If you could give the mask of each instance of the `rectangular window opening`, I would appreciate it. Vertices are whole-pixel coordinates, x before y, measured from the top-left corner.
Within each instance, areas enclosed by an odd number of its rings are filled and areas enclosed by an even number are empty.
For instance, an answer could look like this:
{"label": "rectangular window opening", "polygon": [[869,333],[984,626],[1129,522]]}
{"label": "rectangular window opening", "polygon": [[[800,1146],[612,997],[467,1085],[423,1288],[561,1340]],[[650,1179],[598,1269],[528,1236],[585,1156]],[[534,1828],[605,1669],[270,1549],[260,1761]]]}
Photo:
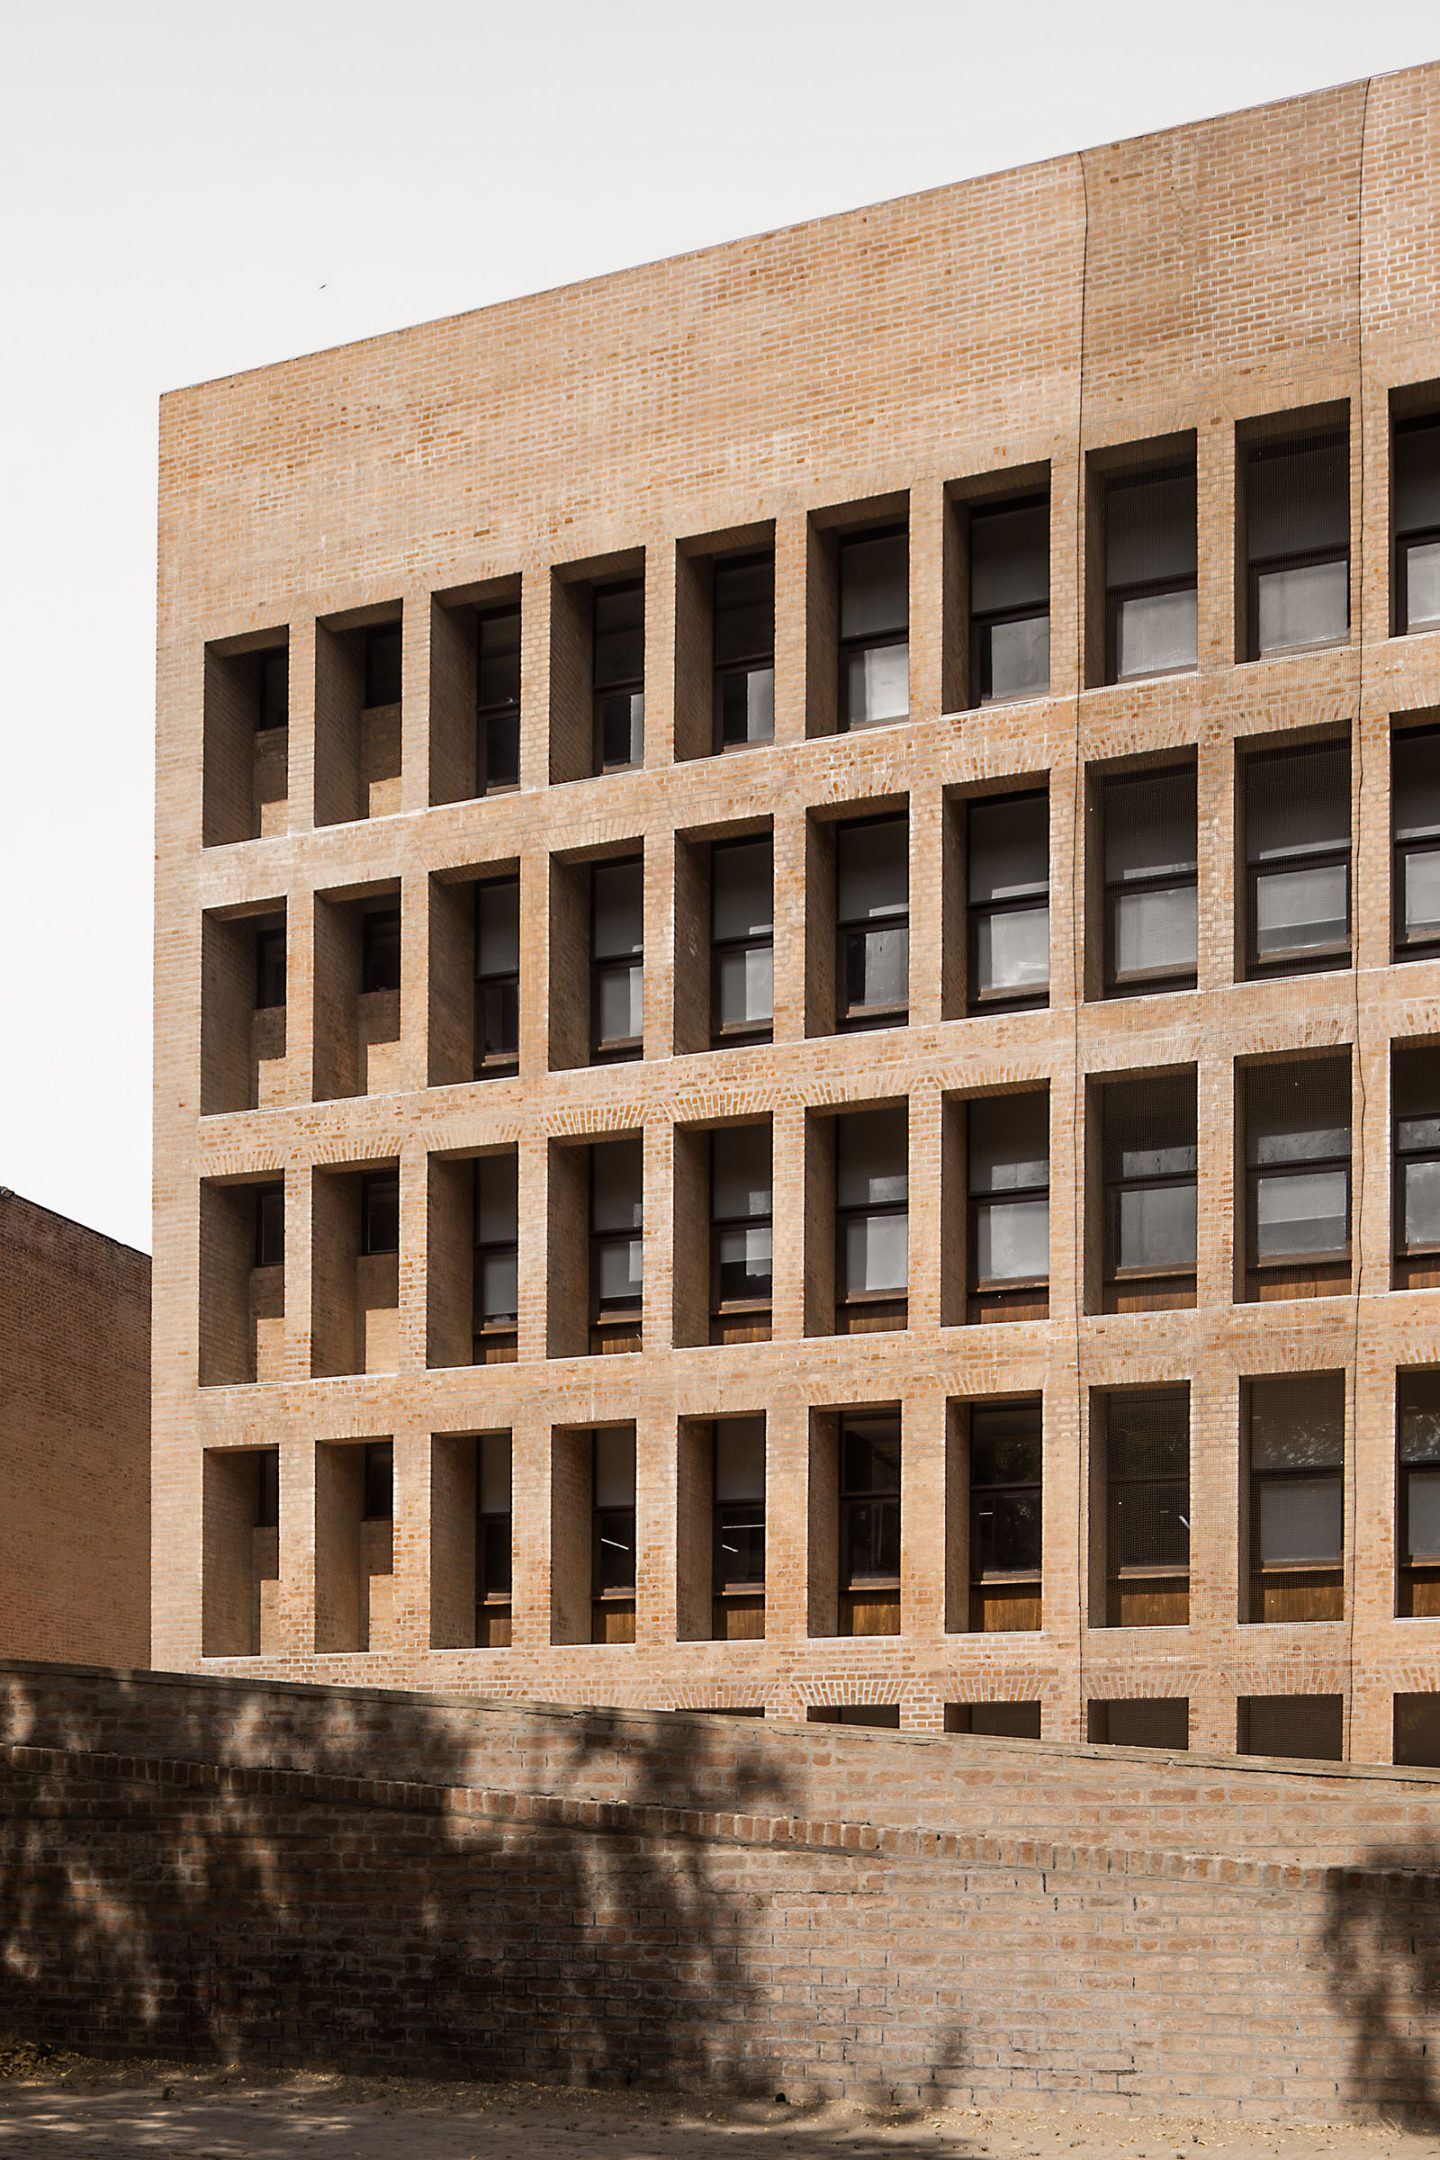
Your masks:
{"label": "rectangular window opening", "polygon": [[971,1012],[1038,1007],[1048,1004],[1050,961],[1048,793],[1040,790],[1013,795],[972,798],[966,805],[966,883],[968,902],[968,1008]]}
{"label": "rectangular window opening", "polygon": [[1038,1319],[1048,1316],[1049,1132],[1049,1091],[1043,1089],[973,1099],[965,1106],[968,1198],[967,1320],[972,1323]]}

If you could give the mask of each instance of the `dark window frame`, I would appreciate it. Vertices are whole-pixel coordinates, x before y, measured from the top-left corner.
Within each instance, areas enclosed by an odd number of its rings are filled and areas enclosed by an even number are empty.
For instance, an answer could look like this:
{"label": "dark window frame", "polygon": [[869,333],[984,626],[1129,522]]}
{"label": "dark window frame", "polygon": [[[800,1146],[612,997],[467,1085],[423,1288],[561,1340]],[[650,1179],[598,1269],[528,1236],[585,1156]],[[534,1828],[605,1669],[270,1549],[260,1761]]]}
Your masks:
{"label": "dark window frame", "polygon": [[256,733],[260,734],[289,729],[289,649],[288,644],[263,648],[256,656]]}
{"label": "dark window frame", "polygon": [[[751,676],[769,671],[772,679],[772,708],[775,661],[775,608],[774,589],[775,551],[773,546],[716,557],[711,568],[712,678],[712,754],[726,755],[774,742],[773,724],[770,735],[746,736],[731,740],[726,739],[724,724],[725,685],[733,678],[742,677],[748,682]],[[723,571],[748,569],[763,563],[768,564],[771,572],[771,634],[768,646],[757,646],[721,661],[715,657],[715,627],[721,615],[716,597],[716,581]]]}
{"label": "dark window frame", "polygon": [[[1248,1068],[1244,1099],[1244,1167],[1246,1192],[1245,1263],[1247,1277],[1281,1276],[1298,1268],[1344,1265],[1353,1268],[1354,1147],[1355,1143],[1353,1092],[1349,1104],[1349,1148],[1345,1153],[1308,1156],[1285,1162],[1262,1164],[1251,1162],[1252,1124],[1251,1075],[1264,1066]],[[1346,1198],[1345,1215],[1346,1233],[1343,1246],[1320,1251],[1290,1252],[1261,1260],[1258,1248],[1259,1217],[1258,1198],[1261,1180],[1280,1182],[1337,1170],[1344,1173]]]}
{"label": "dark window frame", "polygon": [[[591,1450],[591,1604],[610,1602],[632,1606],[636,1597],[638,1577],[638,1504],[635,1496],[628,1505],[608,1502],[602,1505],[596,1496],[598,1489],[598,1456],[601,1429],[592,1429],[590,1436]],[[628,1581],[605,1582],[607,1563],[604,1549],[607,1543],[628,1553],[629,1568]]]}
{"label": "dark window frame", "polygon": [[[639,1328],[643,1326],[644,1292],[643,1269],[644,1193],[643,1146],[642,1140],[641,1169],[641,1219],[638,1227],[616,1230],[600,1230],[595,1227],[595,1179],[597,1147],[593,1142],[587,1150],[588,1309],[591,1328]],[[642,1249],[642,1276],[639,1299],[623,1303],[607,1302],[600,1295],[601,1270],[598,1257],[603,1250],[628,1244],[640,1237]]]}
{"label": "dark window frame", "polygon": [[[476,1294],[472,1299],[472,1327],[475,1340],[514,1341],[517,1335],[519,1290],[518,1271],[519,1243],[518,1190],[515,1235],[504,1239],[482,1239],[479,1234],[481,1215],[480,1187],[485,1163],[496,1161],[495,1155],[474,1157],[472,1165],[472,1224],[474,1281]],[[510,1314],[493,1317],[479,1310],[484,1263],[490,1259],[513,1257],[516,1264],[516,1310]]]}
{"label": "dark window frame", "polygon": [[362,1442],[362,1518],[366,1521],[394,1521],[394,1464],[393,1439]]}
{"label": "dark window frame", "polygon": [[[734,1126],[714,1129],[709,1136],[710,1244],[710,1312],[712,1320],[730,1321],[746,1319],[770,1321],[773,1313],[773,1190],[771,1210],[739,1216],[718,1214],[715,1204],[715,1146]],[[772,1232],[771,1267],[769,1294],[762,1298],[726,1298],[722,1293],[720,1249],[723,1231],[739,1228],[749,1229],[766,1228]],[[771,1123],[772,1163],[773,1167],[773,1127]],[[752,1121],[757,1128],[762,1121]]]}
{"label": "dark window frame", "polygon": [[[1032,1436],[1036,1467],[1033,1476],[1022,1478],[1011,1476],[982,1480],[977,1474],[975,1439],[976,1423],[984,1420],[990,1405],[973,1403],[968,1407],[969,1469],[969,1529],[968,1576],[972,1594],[989,1589],[1033,1589],[1037,1597],[1043,1596],[1044,1558],[1044,1398],[1036,1396],[992,1405],[999,1412],[1025,1407],[1033,1410],[1035,1429]],[[1034,1520],[1037,1551],[1034,1564],[1012,1569],[986,1564],[982,1556],[984,1537],[979,1528],[980,1510],[977,1504],[988,1496],[992,1504],[1001,1500],[1033,1495],[1036,1501]]]}
{"label": "dark window frame", "polygon": [[[1401,526],[1397,518],[1392,535],[1392,578],[1394,629],[1396,636],[1426,635],[1440,630],[1440,621],[1428,619],[1414,629],[1410,622],[1409,591],[1409,554],[1415,547],[1440,545],[1440,519],[1418,526]],[[1440,412],[1431,411],[1392,419],[1392,473],[1397,462],[1399,445],[1404,437],[1432,430],[1440,434]]]}
{"label": "dark window frame", "polygon": [[1428,1588],[1440,1586],[1440,1548],[1431,1553],[1415,1552],[1412,1539],[1412,1484],[1421,1478],[1440,1485],[1440,1453],[1426,1454],[1417,1449],[1407,1454],[1405,1423],[1407,1383],[1440,1377],[1434,1367],[1401,1367],[1395,1375],[1396,1551],[1397,1617],[1433,1617],[1429,1612],[1414,1613],[1413,1602],[1417,1573]]}
{"label": "dark window frame", "polygon": [[[366,626],[362,633],[363,709],[367,711],[384,710],[403,702],[403,626],[400,620]],[[393,689],[394,695],[375,694]]]}
{"label": "dark window frame", "polygon": [[[1257,1613],[1258,1595],[1263,1577],[1286,1577],[1296,1582],[1325,1574],[1342,1576],[1342,1614],[1347,1586],[1345,1580],[1347,1509],[1345,1488],[1348,1450],[1354,1441],[1344,1428],[1343,1395],[1340,1452],[1337,1464],[1322,1466],[1311,1464],[1256,1467],[1253,1442],[1254,1379],[1244,1382],[1244,1455],[1248,1500],[1248,1550],[1250,1597],[1247,1625],[1297,1625],[1324,1624],[1306,1620],[1262,1621]],[[1262,1547],[1262,1493],[1289,1485],[1318,1483],[1322,1479],[1335,1485],[1340,1505],[1338,1546],[1333,1556],[1316,1556],[1287,1561],[1266,1559]]]}
{"label": "dark window frame", "polygon": [[[1310,748],[1351,748],[1348,740],[1332,743],[1296,745],[1245,754],[1242,768],[1243,802],[1246,806],[1244,947],[1246,979],[1263,980],[1346,968],[1353,964],[1354,932],[1354,862],[1355,838],[1352,801],[1347,799],[1348,835],[1344,842],[1312,847],[1287,856],[1282,863],[1260,861],[1253,855],[1248,829],[1248,805],[1251,777],[1256,767],[1275,762]],[[1345,937],[1301,952],[1285,952],[1272,957],[1261,957],[1258,947],[1258,895],[1261,878],[1277,871],[1314,871],[1339,866],[1345,871]]]}
{"label": "dark window frame", "polygon": [[[724,959],[733,955],[768,950],[774,952],[774,872],[773,835],[750,834],[712,842],[710,850],[711,886],[710,985],[711,1048],[736,1047],[770,1043],[773,1039],[773,993],[771,1018],[766,1021],[743,1025],[726,1025],[720,1019],[720,977]],[[715,855],[723,850],[753,845],[762,838],[769,838],[771,849],[771,926],[769,931],[742,937],[721,938],[715,935],[713,907]]]}
{"label": "dark window frame", "polygon": [[[887,1523],[892,1522],[897,1561],[902,1550],[903,1422],[899,1412],[842,1413],[837,1422],[838,1585],[841,1596],[901,1589],[901,1565],[892,1570],[877,1566],[855,1570],[851,1563],[856,1540],[856,1523],[863,1509],[871,1513],[870,1547],[873,1560],[887,1541]],[[847,1434],[855,1427],[883,1423],[893,1426],[896,1440],[896,1470],[893,1484],[851,1484],[847,1474]]]}
{"label": "dark window frame", "polygon": [[1440,1237],[1432,1241],[1411,1243],[1405,1238],[1406,1198],[1406,1173],[1411,1165],[1440,1164],[1440,1088],[1436,1089],[1434,1120],[1438,1136],[1430,1143],[1419,1144],[1402,1142],[1401,1126],[1424,1115],[1411,1109],[1402,1110],[1397,1100],[1398,1091],[1394,1067],[1397,1053],[1424,1051],[1433,1059],[1440,1077],[1440,1049],[1418,1044],[1392,1045],[1391,1126],[1392,1158],[1391,1193],[1392,1223],[1392,1257],[1398,1263],[1440,1256]]}
{"label": "dark window frame", "polygon": [[1045,1182],[985,1191],[976,1191],[971,1143],[972,1121],[976,1109],[1001,1097],[980,1095],[965,1099],[966,1202],[966,1281],[969,1295],[997,1302],[1003,1299],[1029,1303],[1043,1293],[1048,1299],[1050,1276],[1048,1264],[1043,1275],[1004,1277],[983,1276],[979,1270],[981,1211],[997,1202],[1013,1199],[1018,1205],[1045,1200],[1048,1245],[1051,1194],[1050,1107],[1048,1086],[1019,1088],[1009,1092],[1018,1096],[1037,1096],[1045,1100],[1046,1170]]}
{"label": "dark window frame", "polygon": [[[1191,1515],[1193,1445],[1190,1392],[1185,1384],[1158,1383],[1108,1391],[1104,1397],[1105,1443],[1105,1572],[1107,1597],[1127,1583],[1160,1582],[1189,1587],[1193,1546]],[[1172,1474],[1117,1472],[1113,1422],[1116,1403],[1139,1398],[1162,1398],[1182,1411],[1186,1445],[1186,1469],[1183,1477]],[[1184,1561],[1172,1561],[1156,1554],[1147,1560],[1122,1562],[1118,1557],[1126,1538],[1119,1516],[1127,1498],[1139,1493],[1157,1494],[1183,1492],[1183,1516],[1186,1526],[1186,1555]],[[1125,1625],[1154,1625],[1158,1623],[1129,1621]]]}
{"label": "dark window frame", "polygon": [[[728,1421],[718,1417],[711,1424],[710,1453],[712,1507],[712,1597],[763,1597],[766,1587],[766,1538],[767,1526],[766,1499],[764,1489],[758,1500],[721,1500],[718,1495],[718,1462],[722,1425]],[[724,1558],[726,1536],[734,1533],[736,1526],[731,1518],[739,1511],[753,1516],[758,1508],[759,1523],[738,1525],[743,1532],[758,1528],[760,1561],[758,1574],[732,1574]]]}
{"label": "dark window frame", "polygon": [[[517,686],[513,697],[483,701],[481,695],[485,625],[514,619],[519,639],[521,608],[519,600],[475,610],[476,657],[476,796],[480,798],[516,791],[520,784],[520,656],[517,650],[516,670]],[[508,771],[513,763],[514,778],[491,778],[495,763],[493,738],[498,729],[514,727],[514,757],[505,756],[501,771]]]}
{"label": "dark window frame", "polygon": [[[1103,1084],[1100,1098],[1101,1120],[1101,1177],[1103,1197],[1103,1273],[1107,1284],[1152,1282],[1194,1286],[1197,1280],[1199,1237],[1198,1190],[1198,1077],[1192,1069],[1160,1068],[1147,1075]],[[1188,1076],[1191,1083],[1191,1098],[1195,1105],[1194,1143],[1196,1166],[1190,1182],[1196,1189],[1196,1251],[1189,1264],[1149,1265],[1121,1261],[1121,1214],[1125,1197],[1131,1193],[1175,1189],[1188,1181],[1170,1170],[1125,1176],[1119,1168],[1111,1127],[1123,1107],[1118,1098],[1128,1089],[1157,1079],[1179,1091]]]}
{"label": "dark window frame", "polygon": [[[903,1201],[842,1203],[840,1199],[840,1133],[837,1126],[835,1137],[834,1236],[834,1299],[837,1321],[842,1314],[874,1306],[906,1305],[907,1311],[910,1291],[908,1253],[910,1130],[909,1105],[907,1097],[898,1103],[891,1102],[874,1107],[903,1111],[905,1130],[906,1197]],[[907,1275],[904,1289],[853,1289],[849,1286],[846,1259],[848,1229],[853,1222],[868,1222],[904,1217],[907,1229]],[[840,1112],[839,1117],[854,1113]]]}
{"label": "dark window frame", "polygon": [[[1247,507],[1244,563],[1246,612],[1244,661],[1249,662],[1333,649],[1348,642],[1353,634],[1351,582],[1353,538],[1347,494],[1347,535],[1343,544],[1258,556],[1252,552]],[[1262,575],[1324,565],[1343,560],[1347,571],[1345,628],[1339,636],[1297,645],[1273,646],[1262,653],[1259,648],[1259,588]],[[1349,426],[1339,425],[1253,443],[1245,451],[1245,475],[1248,494],[1249,475],[1255,464],[1271,456],[1342,446],[1349,455],[1350,445]]]}
{"label": "dark window frame", "polygon": [[1405,903],[1406,868],[1411,859],[1433,856],[1440,860],[1440,830],[1429,836],[1400,837],[1397,832],[1400,797],[1395,785],[1395,762],[1401,743],[1415,738],[1433,738],[1440,750],[1440,726],[1396,729],[1392,736],[1390,764],[1391,794],[1391,882],[1392,955],[1396,964],[1440,956],[1440,936],[1412,936],[1408,930]]}
{"label": "dark window frame", "polygon": [[977,810],[1039,798],[1045,804],[1046,847],[1043,898],[1047,930],[1047,955],[1051,958],[1050,793],[1048,785],[967,797],[965,807],[966,1006],[968,1015],[1048,1009],[1051,995],[1051,969],[1048,964],[1045,985],[1017,991],[981,988],[980,943],[982,926],[1006,914],[1036,913],[1042,896],[1039,888],[997,900],[973,901],[969,889],[973,844],[972,818]]}
{"label": "dark window frame", "polygon": [[1047,527],[1046,562],[1046,597],[1043,607],[1032,603],[1019,603],[1000,608],[978,609],[971,603],[969,659],[972,702],[976,707],[1032,701],[1050,695],[1050,668],[1044,685],[998,696],[993,691],[993,658],[991,641],[994,630],[1018,623],[1044,621],[1048,632],[1051,620],[1049,535],[1050,495],[1048,490],[1027,491],[1019,495],[973,500],[968,505],[967,537],[970,562],[973,567],[975,524],[989,517],[1043,509]]}
{"label": "dark window frame", "polygon": [[[1110,826],[1116,794],[1131,782],[1164,778],[1183,771],[1196,781],[1196,766],[1188,762],[1100,776],[1100,845],[1104,927],[1103,988],[1106,999],[1195,989],[1198,979],[1198,798],[1197,805],[1195,861],[1187,873],[1165,870],[1112,878],[1106,867]],[[1117,944],[1116,925],[1121,897],[1139,895],[1147,898],[1189,890],[1197,895],[1197,951],[1195,964],[1188,968],[1164,967],[1119,972],[1116,959]]]}
{"label": "dark window frame", "polygon": [[[835,1032],[858,1032],[909,1025],[910,910],[909,889],[910,823],[908,809],[898,812],[885,812],[872,817],[846,819],[837,825],[835,835]],[[842,912],[840,847],[842,834],[850,829],[895,825],[902,827],[905,837],[906,899],[903,914],[898,911],[879,920]],[[849,958],[852,950],[875,928],[904,930],[906,993],[904,1002],[852,1004],[848,996]]]}
{"label": "dark window frame", "polygon": [[[519,968],[483,971],[481,965],[481,917],[485,895],[505,885],[516,887],[517,920],[519,908],[519,872],[500,877],[474,880],[473,927],[475,966],[474,1064],[477,1078],[514,1077],[519,1067]],[[498,1047],[491,1049],[492,1033],[501,1037]],[[498,1015],[492,1028],[492,1015]]]}
{"label": "dark window frame", "polygon": [[1109,574],[1109,535],[1112,497],[1129,488],[1181,479],[1198,480],[1194,457],[1108,473],[1103,478],[1102,509],[1105,537],[1104,684],[1108,685],[1159,680],[1197,672],[1198,658],[1166,668],[1149,669],[1121,676],[1118,672],[1120,613],[1125,603],[1136,599],[1171,596],[1184,592],[1196,593],[1198,619],[1198,498],[1197,503],[1197,569],[1191,573],[1112,583]]}
{"label": "dark window frame", "polygon": [[514,1536],[513,1484],[510,1506],[504,1509],[486,1509],[481,1502],[483,1479],[483,1446],[487,1435],[477,1435],[475,1446],[475,1593],[477,1606],[507,1612],[512,1604]]}
{"label": "dark window frame", "polygon": [[[360,1236],[359,1251],[362,1258],[385,1257],[399,1252],[399,1212],[400,1202],[398,1169],[385,1169],[360,1174]],[[378,1201],[381,1206],[387,1205],[391,1187],[394,1193],[396,1230],[394,1244],[375,1242],[377,1234],[375,1219]]]}
{"label": "dark window frame", "polygon": [[[644,761],[645,636],[645,577],[643,571],[598,581],[590,587],[591,633],[592,772],[595,776],[642,769]],[[601,681],[596,647],[598,603],[603,599],[633,592],[639,592],[641,611],[641,656],[639,673],[632,672]],[[638,718],[641,756],[610,759],[605,754],[606,702],[624,697],[630,699],[629,722],[632,738]]]}
{"label": "dark window frame", "polygon": [[[873,727],[904,724],[909,714],[874,720],[853,717],[850,710],[847,661],[854,655],[904,646],[908,650],[911,640],[908,577],[910,554],[909,520],[904,518],[844,530],[838,535],[836,569],[837,733],[863,732]],[[844,635],[838,630],[843,604],[844,553],[847,547],[902,536],[906,544],[907,576],[906,624],[898,631]]]}
{"label": "dark window frame", "polygon": [[[640,973],[643,999],[644,941],[644,852],[605,858],[588,866],[589,968],[590,1008],[589,1044],[591,1064],[608,1064],[638,1060],[644,1055],[643,1023],[640,1035],[606,1039],[599,1034],[602,980],[625,971],[628,976]],[[640,870],[640,952],[627,958],[598,958],[595,952],[598,910],[596,870],[635,866]]]}

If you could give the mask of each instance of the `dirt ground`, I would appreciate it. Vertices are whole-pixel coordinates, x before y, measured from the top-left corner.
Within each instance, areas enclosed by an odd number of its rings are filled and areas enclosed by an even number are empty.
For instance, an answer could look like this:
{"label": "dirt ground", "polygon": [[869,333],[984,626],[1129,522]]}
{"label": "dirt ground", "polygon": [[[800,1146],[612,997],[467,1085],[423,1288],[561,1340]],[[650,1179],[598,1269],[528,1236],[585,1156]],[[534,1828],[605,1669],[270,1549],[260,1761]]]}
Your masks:
{"label": "dirt ground", "polygon": [[1139,2122],[1089,2111],[1045,2113],[949,2111],[906,2116],[836,2107],[812,2110],[766,2102],[710,2107],[646,2094],[559,2091],[527,2085],[450,2085],[305,2073],[268,2077],[140,2063],[120,2067],[0,2045],[0,2160],[324,2160],[679,2160],[893,2160],[922,2154],[936,2160],[1051,2160],[1051,2156],[1121,2156],[1121,2160],[1249,2160],[1440,2160],[1440,2131],[1366,2127],[1245,2128],[1184,2118]]}

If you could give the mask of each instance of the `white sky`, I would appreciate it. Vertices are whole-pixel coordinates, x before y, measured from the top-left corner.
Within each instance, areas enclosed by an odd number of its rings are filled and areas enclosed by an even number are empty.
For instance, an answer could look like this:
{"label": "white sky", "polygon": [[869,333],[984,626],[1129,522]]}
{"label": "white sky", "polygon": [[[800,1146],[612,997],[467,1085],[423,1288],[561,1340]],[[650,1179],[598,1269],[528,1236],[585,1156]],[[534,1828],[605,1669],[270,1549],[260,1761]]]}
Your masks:
{"label": "white sky", "polygon": [[1210,0],[1186,8],[1113,0],[405,0],[0,0],[0,589],[5,593],[0,885],[5,945],[0,1054],[0,1184],[148,1248],[155,415],[162,390],[776,225],[1440,56],[1436,0]]}

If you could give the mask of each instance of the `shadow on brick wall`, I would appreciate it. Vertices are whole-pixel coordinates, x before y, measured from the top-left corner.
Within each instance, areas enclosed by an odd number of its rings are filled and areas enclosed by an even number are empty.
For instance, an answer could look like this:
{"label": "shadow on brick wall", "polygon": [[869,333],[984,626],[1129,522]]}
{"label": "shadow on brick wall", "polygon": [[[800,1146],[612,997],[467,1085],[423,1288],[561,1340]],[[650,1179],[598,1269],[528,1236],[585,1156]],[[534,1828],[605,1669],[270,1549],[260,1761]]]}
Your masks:
{"label": "shadow on brick wall", "polygon": [[1440,2061],[1437,2057],[1437,2015],[1440,2011],[1440,1854],[1378,1847],[1360,1869],[1337,1869],[1331,1872],[1324,1941],[1330,1996],[1350,2036],[1345,2078],[1347,2098],[1369,2112],[1393,2113],[1419,2128],[1440,2129]]}

